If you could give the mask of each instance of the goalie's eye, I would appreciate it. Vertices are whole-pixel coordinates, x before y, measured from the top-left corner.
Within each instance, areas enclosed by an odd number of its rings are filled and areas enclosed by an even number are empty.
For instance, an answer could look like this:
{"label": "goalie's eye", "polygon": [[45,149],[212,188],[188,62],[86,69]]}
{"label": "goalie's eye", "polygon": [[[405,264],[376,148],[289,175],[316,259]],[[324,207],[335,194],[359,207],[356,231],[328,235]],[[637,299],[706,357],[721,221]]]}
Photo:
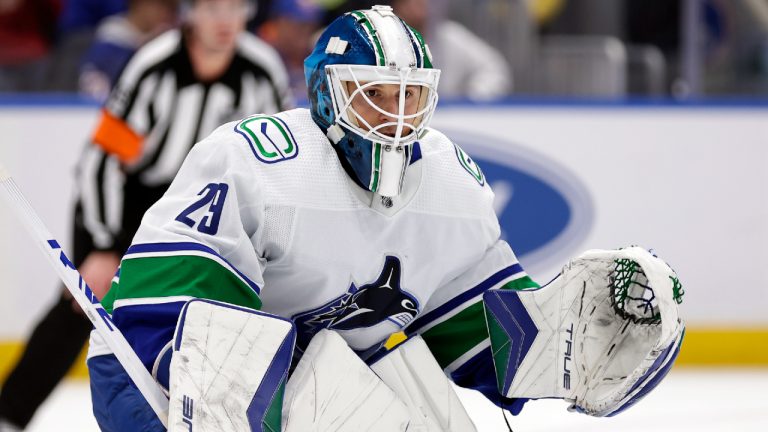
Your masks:
{"label": "goalie's eye", "polygon": [[[387,97],[382,89],[378,87],[370,87],[363,90],[363,94],[369,98],[372,99]],[[407,86],[404,93],[405,99],[409,99],[415,96],[419,90],[417,86]],[[393,93],[387,93],[395,98],[400,98],[400,92],[399,90]]]}
{"label": "goalie's eye", "polygon": [[379,97],[381,94],[380,90],[379,90],[375,88],[371,88],[364,90],[364,94],[368,97],[372,99]]}

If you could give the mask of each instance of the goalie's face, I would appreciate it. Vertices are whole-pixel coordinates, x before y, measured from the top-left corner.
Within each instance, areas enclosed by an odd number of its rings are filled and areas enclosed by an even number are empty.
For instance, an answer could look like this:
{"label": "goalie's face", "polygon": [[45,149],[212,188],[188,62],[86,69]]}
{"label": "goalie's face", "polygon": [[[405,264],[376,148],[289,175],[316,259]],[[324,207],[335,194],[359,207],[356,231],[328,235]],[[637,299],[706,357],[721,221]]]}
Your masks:
{"label": "goalie's face", "polygon": [[339,125],[367,140],[398,147],[409,144],[416,140],[419,131],[427,125],[437,103],[436,89],[439,71],[434,69],[410,68],[402,68],[398,70],[387,67],[360,65],[334,65],[327,67],[328,80],[333,91],[334,107],[336,120]]}
{"label": "goalie's face", "polygon": [[408,136],[415,130],[414,125],[421,121],[415,115],[419,110],[419,102],[422,91],[421,85],[406,85],[402,95],[401,94],[401,87],[395,84],[379,84],[364,82],[357,83],[346,81],[347,94],[354,95],[351,99],[350,107],[353,117],[362,129],[368,132],[375,131],[390,137],[397,136],[398,115],[401,96],[403,101],[403,122],[401,136]]}

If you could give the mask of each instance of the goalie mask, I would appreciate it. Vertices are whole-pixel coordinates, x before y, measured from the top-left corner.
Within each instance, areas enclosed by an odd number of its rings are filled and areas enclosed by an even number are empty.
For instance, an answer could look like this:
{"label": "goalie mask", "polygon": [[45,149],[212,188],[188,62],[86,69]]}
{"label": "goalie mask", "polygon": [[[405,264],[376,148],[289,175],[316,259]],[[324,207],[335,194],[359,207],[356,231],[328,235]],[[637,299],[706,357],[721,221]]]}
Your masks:
{"label": "goalie mask", "polygon": [[437,103],[436,89],[440,71],[432,68],[430,55],[421,35],[396,16],[388,6],[375,6],[369,10],[353,11],[338,18],[323,32],[310,56],[305,61],[305,76],[307,81],[312,118],[322,129],[333,144],[346,170],[361,187],[384,196],[392,197],[400,193],[405,172],[413,154],[412,145],[427,126]]}

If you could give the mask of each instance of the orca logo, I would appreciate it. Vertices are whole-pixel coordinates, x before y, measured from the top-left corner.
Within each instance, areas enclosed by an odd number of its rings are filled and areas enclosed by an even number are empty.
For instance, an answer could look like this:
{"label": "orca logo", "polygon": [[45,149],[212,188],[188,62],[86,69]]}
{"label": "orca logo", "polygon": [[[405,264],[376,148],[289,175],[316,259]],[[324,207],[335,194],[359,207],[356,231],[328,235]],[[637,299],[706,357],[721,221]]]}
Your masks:
{"label": "orca logo", "polygon": [[299,331],[297,345],[302,348],[306,346],[313,335],[323,328],[338,330],[349,330],[372,327],[384,321],[390,321],[401,329],[413,320],[419,312],[419,305],[415,297],[402,289],[401,284],[401,264],[399,258],[392,256],[387,256],[382,271],[375,281],[364,285],[358,288],[353,282],[346,293],[336,298],[320,307],[293,317]]}

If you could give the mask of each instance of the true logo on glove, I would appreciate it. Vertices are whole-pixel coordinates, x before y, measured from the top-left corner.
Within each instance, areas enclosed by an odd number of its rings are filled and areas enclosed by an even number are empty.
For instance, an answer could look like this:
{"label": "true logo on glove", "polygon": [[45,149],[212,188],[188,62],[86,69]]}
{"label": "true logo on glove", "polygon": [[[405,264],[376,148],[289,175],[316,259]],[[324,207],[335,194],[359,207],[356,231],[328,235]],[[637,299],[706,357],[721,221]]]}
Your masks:
{"label": "true logo on glove", "polygon": [[573,331],[573,323],[571,323],[570,328],[565,330],[568,335],[568,337],[565,342],[565,347],[563,367],[563,386],[566,390],[570,390],[570,383],[571,379],[569,366],[569,362],[572,361],[572,353]]}

